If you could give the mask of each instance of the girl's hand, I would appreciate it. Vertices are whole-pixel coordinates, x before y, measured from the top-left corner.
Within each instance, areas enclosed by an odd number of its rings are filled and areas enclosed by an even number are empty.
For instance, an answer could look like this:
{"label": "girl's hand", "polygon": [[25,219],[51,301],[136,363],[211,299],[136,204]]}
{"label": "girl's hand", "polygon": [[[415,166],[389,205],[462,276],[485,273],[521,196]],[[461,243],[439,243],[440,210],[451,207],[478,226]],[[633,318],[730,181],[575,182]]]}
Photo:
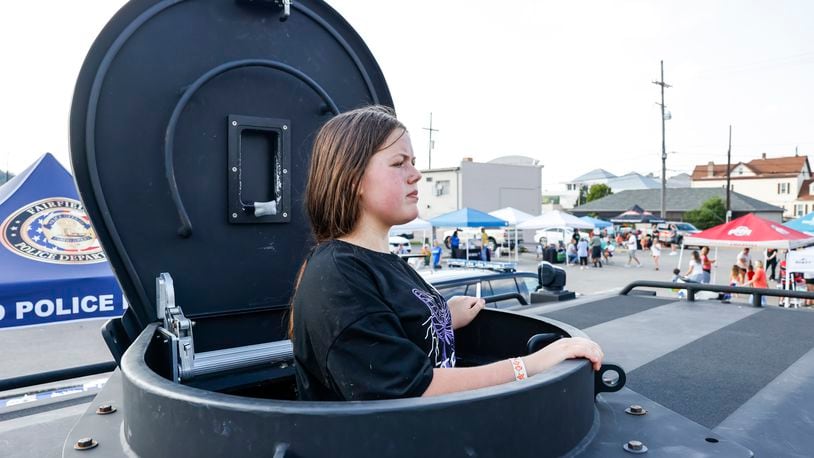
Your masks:
{"label": "girl's hand", "polygon": [[599,345],[591,340],[579,337],[561,339],[556,341],[542,349],[524,358],[524,361],[530,376],[541,372],[567,359],[581,358],[585,358],[591,361],[594,370],[598,371],[601,366],[604,354]]}
{"label": "girl's hand", "polygon": [[447,301],[452,319],[452,325],[453,329],[459,329],[469,324],[485,306],[485,302],[482,298],[478,298],[469,296],[454,296]]}

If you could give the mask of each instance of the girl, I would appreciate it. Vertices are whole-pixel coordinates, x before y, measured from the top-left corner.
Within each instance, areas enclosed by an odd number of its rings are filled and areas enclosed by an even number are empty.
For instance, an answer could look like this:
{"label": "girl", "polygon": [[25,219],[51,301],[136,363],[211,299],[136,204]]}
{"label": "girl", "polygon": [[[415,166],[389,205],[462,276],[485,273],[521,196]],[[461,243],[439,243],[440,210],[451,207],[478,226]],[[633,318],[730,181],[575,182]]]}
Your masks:
{"label": "girl", "polygon": [[[731,269],[729,284],[731,286],[742,286],[744,280],[743,273],[738,264],[734,264]],[[735,294],[734,297],[738,297]]]}
{"label": "girl", "polygon": [[701,258],[702,266],[701,264],[703,274],[702,277],[702,283],[707,283],[707,284],[711,282],[711,274],[712,264],[717,260],[708,258],[709,247],[705,246],[701,250]]}
{"label": "girl", "polygon": [[651,247],[651,254],[653,258],[656,272],[659,270],[659,265],[661,250],[662,247],[660,242],[657,238],[653,243]]}
{"label": "girl", "polygon": [[703,278],[702,265],[702,261],[698,251],[692,251],[692,256],[689,262],[689,268],[685,276],[685,277],[694,282],[701,283]]}
{"label": "girl", "polygon": [[483,299],[457,296],[447,301],[399,257],[388,253],[388,232],[393,225],[406,223],[418,216],[417,184],[422,176],[414,166],[415,159],[407,131],[389,108],[374,106],[346,112],[328,121],[315,137],[306,190],[305,203],[317,244],[301,268],[292,302],[289,330],[293,343],[298,391],[303,400],[365,400],[437,395],[497,385],[535,375],[568,358],[587,357],[598,371],[604,354],[596,343],[584,338],[561,339],[528,356],[508,359],[477,367],[455,368],[455,330],[468,325],[485,305]]}

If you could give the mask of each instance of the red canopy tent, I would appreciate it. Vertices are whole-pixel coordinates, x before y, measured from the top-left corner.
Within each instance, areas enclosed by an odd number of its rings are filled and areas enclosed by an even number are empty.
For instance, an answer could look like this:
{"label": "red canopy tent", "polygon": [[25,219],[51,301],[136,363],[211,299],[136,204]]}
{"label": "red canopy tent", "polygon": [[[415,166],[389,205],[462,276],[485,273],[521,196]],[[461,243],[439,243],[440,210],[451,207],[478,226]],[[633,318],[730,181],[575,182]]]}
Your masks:
{"label": "red canopy tent", "polygon": [[792,249],[814,244],[814,236],[797,231],[781,224],[767,220],[750,213],[724,224],[719,225],[690,236],[684,238],[684,245],[695,245],[741,247],[757,247],[783,249]]}
{"label": "red canopy tent", "polygon": [[756,247],[780,249],[792,249],[807,246],[814,244],[814,236],[809,235],[795,230],[776,222],[770,221],[750,213],[726,223],[713,227],[691,236],[684,236],[679,263],[680,268],[684,246],[688,245],[716,247],[715,259],[717,259],[717,247]]}

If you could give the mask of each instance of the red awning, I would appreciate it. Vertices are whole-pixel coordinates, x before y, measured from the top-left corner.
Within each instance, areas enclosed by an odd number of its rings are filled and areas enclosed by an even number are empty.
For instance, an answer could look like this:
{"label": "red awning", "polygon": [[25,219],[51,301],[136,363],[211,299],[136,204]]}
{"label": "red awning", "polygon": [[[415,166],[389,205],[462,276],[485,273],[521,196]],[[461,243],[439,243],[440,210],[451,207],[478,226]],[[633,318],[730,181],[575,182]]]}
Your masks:
{"label": "red awning", "polygon": [[791,249],[805,246],[814,245],[814,237],[782,225],[782,224],[767,220],[751,213],[726,223],[714,227],[693,235],[684,237],[683,241],[684,245],[726,246],[743,247],[756,247],[786,249]]}

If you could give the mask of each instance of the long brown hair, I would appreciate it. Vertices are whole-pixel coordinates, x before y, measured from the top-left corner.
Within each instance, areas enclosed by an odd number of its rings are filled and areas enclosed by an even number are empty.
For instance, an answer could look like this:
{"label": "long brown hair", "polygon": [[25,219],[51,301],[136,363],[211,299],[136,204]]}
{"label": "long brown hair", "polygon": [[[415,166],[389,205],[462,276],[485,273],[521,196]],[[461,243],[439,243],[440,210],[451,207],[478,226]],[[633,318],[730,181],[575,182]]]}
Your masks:
{"label": "long brown hair", "polygon": [[[306,188],[305,205],[317,244],[349,234],[354,228],[359,218],[359,188],[366,168],[372,156],[377,152],[389,146],[384,144],[390,134],[398,128],[406,133],[406,128],[396,117],[393,108],[374,104],[343,113],[326,122],[318,132],[314,140]],[[307,258],[299,269],[291,302],[288,331],[289,337],[293,339],[294,309],[294,299],[307,263]]]}

